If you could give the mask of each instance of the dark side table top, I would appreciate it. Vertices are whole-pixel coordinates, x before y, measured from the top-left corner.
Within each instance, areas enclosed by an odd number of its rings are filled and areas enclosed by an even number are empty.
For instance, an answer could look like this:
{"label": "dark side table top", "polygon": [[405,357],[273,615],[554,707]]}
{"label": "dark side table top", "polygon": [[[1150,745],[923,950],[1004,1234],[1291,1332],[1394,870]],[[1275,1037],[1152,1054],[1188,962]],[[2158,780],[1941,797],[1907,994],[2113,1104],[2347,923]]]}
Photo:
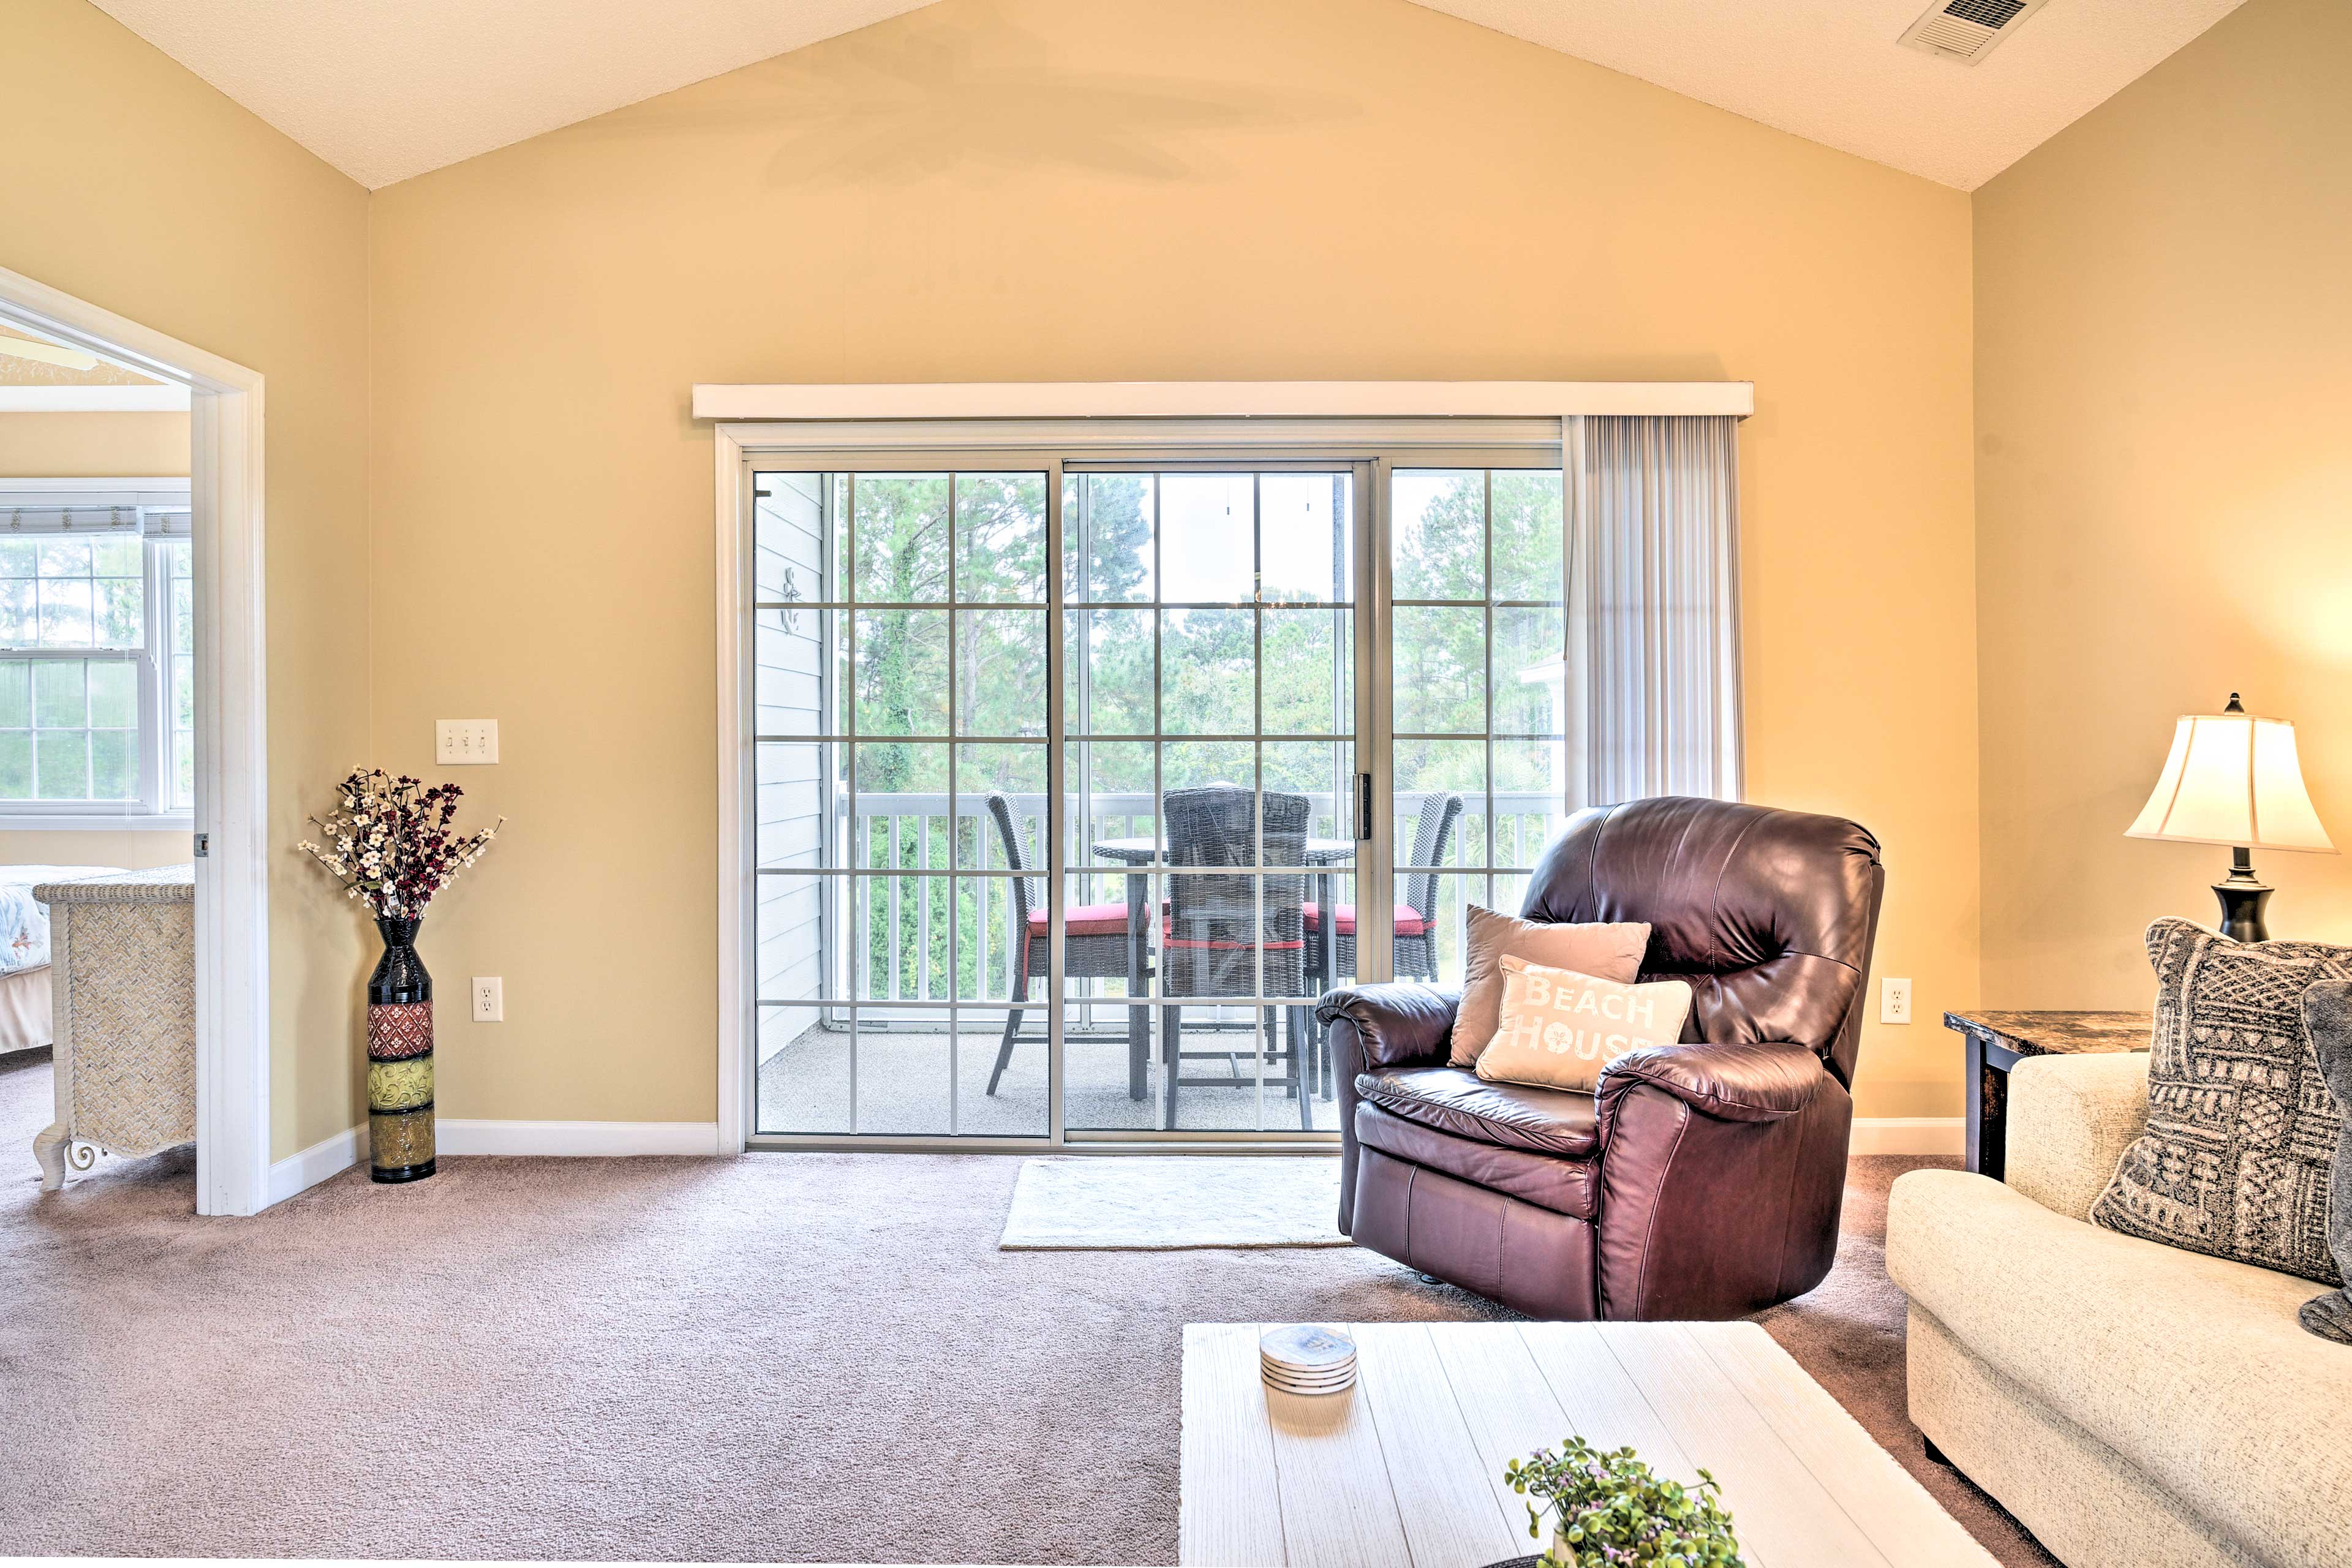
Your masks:
{"label": "dark side table top", "polygon": [[1981,1011],[1967,1014],[1948,1011],[1943,1017],[1947,1028],[1978,1036],[2017,1055],[2119,1053],[2148,1049],[2153,1018],[2148,1011]]}

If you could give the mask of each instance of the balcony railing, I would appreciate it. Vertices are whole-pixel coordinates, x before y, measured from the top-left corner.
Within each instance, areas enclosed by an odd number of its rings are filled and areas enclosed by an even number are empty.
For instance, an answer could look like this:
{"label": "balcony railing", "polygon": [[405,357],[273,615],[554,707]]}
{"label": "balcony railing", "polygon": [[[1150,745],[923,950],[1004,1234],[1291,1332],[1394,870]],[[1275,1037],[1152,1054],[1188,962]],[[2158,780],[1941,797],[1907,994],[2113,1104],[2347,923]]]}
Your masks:
{"label": "balcony railing", "polygon": [[[943,914],[951,896],[964,904],[959,955],[970,964],[963,1000],[1011,1001],[1010,889],[1003,878],[971,877],[955,883],[936,876],[891,876],[892,869],[982,866],[1002,872],[1008,865],[983,794],[859,792],[847,847],[850,867],[866,874],[855,879],[845,924],[866,957],[857,994],[881,1005],[860,1012],[887,1017],[889,1000],[942,1001],[949,994]],[[1109,838],[1147,837],[1153,832],[1152,796],[1136,791],[1069,797],[1066,864],[1076,902],[1124,900],[1123,874],[1115,864],[1094,856],[1091,845]],[[1561,821],[1558,798],[1543,792],[1512,792],[1496,795],[1492,866],[1529,867]],[[1439,880],[1440,973],[1458,977],[1468,897],[1486,898],[1484,878]],[[1042,843],[1048,796],[1040,793],[1008,795],[1032,875],[1043,876]],[[1450,867],[1482,863],[1466,849],[1485,842],[1485,796],[1465,794],[1465,808],[1443,862]],[[1307,792],[1313,812],[1308,831],[1314,837],[1341,837],[1340,796]],[[1398,796],[1395,838],[1399,858],[1409,856],[1423,795]],[[1071,994],[1100,1001],[1116,995],[1117,982],[1072,981]],[[1496,900],[1515,908],[1517,875],[1497,874]],[[835,816],[851,808],[845,790],[835,796]],[[1336,893],[1337,901],[1354,901],[1351,886]],[[1352,867],[1341,866],[1332,874],[1352,879]]]}

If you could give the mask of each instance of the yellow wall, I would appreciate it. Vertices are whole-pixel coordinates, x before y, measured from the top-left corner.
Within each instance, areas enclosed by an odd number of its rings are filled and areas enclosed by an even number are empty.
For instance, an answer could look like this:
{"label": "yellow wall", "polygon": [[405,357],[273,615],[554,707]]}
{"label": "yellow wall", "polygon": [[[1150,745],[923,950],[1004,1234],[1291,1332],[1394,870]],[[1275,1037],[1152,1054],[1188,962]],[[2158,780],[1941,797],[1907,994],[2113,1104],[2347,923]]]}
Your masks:
{"label": "yellow wall", "polygon": [[[2252,710],[2295,720],[2312,798],[2339,847],[2352,837],[2352,102],[2341,77],[2352,51],[2352,12],[2336,0],[2255,0],[1978,193],[1976,212],[1985,1005],[1995,1006],[2146,1006],[2153,987],[2139,933],[2163,912],[2211,922],[2227,849],[2124,838],[2161,766],[2177,714],[2215,710],[2235,689]],[[2352,941],[2352,867],[2340,858],[2270,852],[2255,864],[2278,889],[2270,912],[2275,935]]]}
{"label": "yellow wall", "polygon": [[[186,414],[162,412],[0,413],[0,477],[98,478],[187,477],[190,465],[190,418]],[[144,868],[186,861],[192,851],[188,832],[0,832],[0,864],[85,864]]]}
{"label": "yellow wall", "polygon": [[268,612],[272,878],[272,1148],[278,1158],[354,1123],[363,1108],[354,1032],[369,933],[320,875],[294,855],[306,816],[368,744],[366,552],[368,196],[357,186],[80,0],[0,0],[9,96],[6,141],[0,144],[0,264],[256,370],[267,375]]}
{"label": "yellow wall", "polygon": [[1868,1033],[1859,1090],[1864,1115],[1956,1114],[1956,1057],[1935,1016],[1977,995],[1977,793],[1969,198],[1597,68],[1395,0],[952,1],[385,189],[373,202],[372,615],[387,628],[372,665],[373,757],[430,776],[434,718],[498,716],[503,764],[455,774],[509,831],[428,924],[427,960],[444,976],[503,975],[509,1021],[479,1026],[444,1008],[440,1110],[452,1117],[709,1121],[714,1114],[716,878],[710,434],[687,417],[692,382],[1322,377],[1753,379],[1759,410],[1741,432],[1750,796],[1853,816],[1884,838],[1890,875],[1878,972],[1914,978],[1918,1025]]}
{"label": "yellow wall", "polygon": [[160,412],[0,412],[0,478],[187,477],[190,464],[190,416],[184,413]]}

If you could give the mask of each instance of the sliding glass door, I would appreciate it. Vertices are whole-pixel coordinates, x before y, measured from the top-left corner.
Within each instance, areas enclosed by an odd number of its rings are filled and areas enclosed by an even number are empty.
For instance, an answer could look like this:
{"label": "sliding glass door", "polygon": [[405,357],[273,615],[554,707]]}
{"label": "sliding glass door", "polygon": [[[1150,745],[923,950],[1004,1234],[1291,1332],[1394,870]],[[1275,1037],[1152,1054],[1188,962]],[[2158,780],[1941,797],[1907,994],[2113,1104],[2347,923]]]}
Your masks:
{"label": "sliding glass door", "polygon": [[1279,453],[933,452],[751,458],[751,626],[755,1138],[865,1142],[1262,1141],[1329,1138],[1337,1129],[1330,1060],[1312,1005],[1333,985],[1397,974],[1459,980],[1462,911],[1473,900],[1516,909],[1518,883],[1560,816],[1561,484],[1556,447],[1391,452],[1302,447]]}
{"label": "sliding glass door", "polygon": [[1359,827],[1356,781],[1358,505],[1369,471],[1355,464],[1070,468],[1064,481],[1066,720],[1069,823],[1063,1100],[1066,1127],[1077,1131],[1306,1132],[1334,1126],[1311,1007],[1334,975],[1331,910],[1351,903]]}
{"label": "sliding glass door", "polygon": [[1047,804],[1049,474],[1034,468],[756,474],[753,622],[757,1132],[824,1135],[1046,1137],[1051,1128],[1042,1073],[1024,1074],[989,1092],[994,1047],[1012,1022],[1032,931],[1045,914],[1045,882],[1032,874]]}

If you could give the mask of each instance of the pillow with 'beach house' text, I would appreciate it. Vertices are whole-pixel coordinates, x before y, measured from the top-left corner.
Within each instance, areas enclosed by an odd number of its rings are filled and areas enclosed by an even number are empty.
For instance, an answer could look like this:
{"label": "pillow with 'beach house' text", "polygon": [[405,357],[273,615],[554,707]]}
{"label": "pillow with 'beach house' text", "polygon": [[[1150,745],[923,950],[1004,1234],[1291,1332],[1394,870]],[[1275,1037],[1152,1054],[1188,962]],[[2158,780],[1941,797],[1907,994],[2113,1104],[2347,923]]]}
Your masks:
{"label": "pillow with 'beach house' text", "polygon": [[1475,1070],[1481,1079],[1590,1092],[1596,1088],[1605,1065],[1633,1049],[1677,1043],[1693,1001],[1692,988],[1681,979],[1627,984],[1530,963],[1513,954],[1499,960],[1505,982],[1498,1025],[1491,1042],[1476,1059]]}

